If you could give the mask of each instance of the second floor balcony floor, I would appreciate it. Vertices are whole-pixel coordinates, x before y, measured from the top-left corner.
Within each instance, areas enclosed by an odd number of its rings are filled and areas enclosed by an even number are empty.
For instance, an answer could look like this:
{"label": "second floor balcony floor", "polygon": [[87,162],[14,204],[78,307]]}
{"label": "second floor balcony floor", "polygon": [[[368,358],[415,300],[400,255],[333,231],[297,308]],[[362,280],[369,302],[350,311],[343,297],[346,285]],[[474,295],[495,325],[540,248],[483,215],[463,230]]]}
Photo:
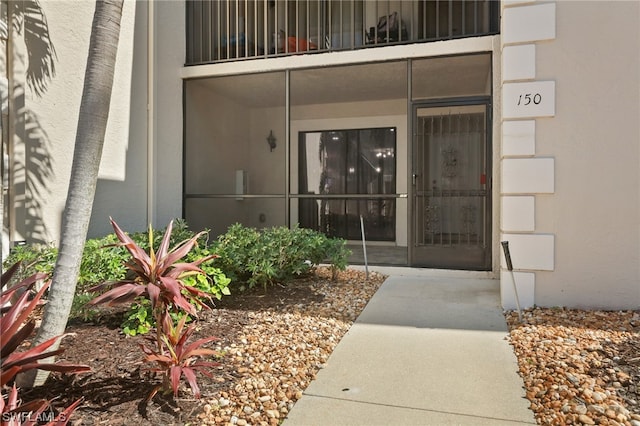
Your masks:
{"label": "second floor balcony floor", "polygon": [[187,0],[187,65],[205,64],[237,60],[265,58],[301,54],[373,48],[395,44],[419,43],[495,34],[499,32],[499,0],[376,0]]}

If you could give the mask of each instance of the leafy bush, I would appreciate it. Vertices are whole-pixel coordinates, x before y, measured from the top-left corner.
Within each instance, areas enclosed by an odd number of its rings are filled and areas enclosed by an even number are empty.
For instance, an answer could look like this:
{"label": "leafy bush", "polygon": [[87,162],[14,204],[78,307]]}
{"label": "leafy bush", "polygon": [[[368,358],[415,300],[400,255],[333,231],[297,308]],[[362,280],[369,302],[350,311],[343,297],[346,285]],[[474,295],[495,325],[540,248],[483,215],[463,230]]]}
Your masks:
{"label": "leafy bush", "polygon": [[[117,244],[119,240],[114,232],[103,237],[90,239],[86,241],[80,268],[77,288],[69,318],[78,318],[85,321],[96,316],[96,311],[87,306],[87,302],[97,296],[88,289],[105,282],[124,280],[127,270],[125,265],[131,256],[124,247]],[[57,248],[50,245],[27,245],[14,247],[4,263],[5,267],[18,263],[21,265],[14,275],[13,281],[19,281],[35,273],[43,273],[49,276],[53,273],[58,252]],[[197,274],[185,277],[185,284],[207,293],[217,299],[229,294],[228,285],[230,281],[221,270],[210,261],[199,265],[206,275]],[[185,262],[193,262],[197,259],[209,256],[214,253],[207,247],[208,234],[206,230],[197,234],[189,229],[185,220],[176,220],[171,233],[169,242],[171,247],[197,236],[197,244],[185,257]],[[138,328],[143,329],[149,325],[147,320],[138,320],[142,314],[133,306],[123,327],[127,329],[129,335]],[[130,233],[131,239],[143,250],[149,250],[149,238],[146,232]],[[161,242],[160,239],[154,239],[153,248],[157,251]],[[166,228],[153,232],[162,234],[166,233]]]}
{"label": "leafy bush", "polygon": [[195,274],[184,277],[184,283],[210,295],[214,298],[220,300],[223,295],[231,295],[228,286],[232,280],[226,276],[225,272],[215,265],[215,261],[218,255],[214,251],[209,248],[200,246],[195,246],[185,257],[185,261],[190,262],[194,262],[199,259],[205,258],[210,259],[200,263],[200,268],[205,274]]}
{"label": "leafy bush", "polygon": [[245,227],[240,224],[233,224],[225,234],[219,236],[217,241],[213,243],[213,250],[220,256],[215,260],[215,264],[230,278],[232,282],[247,282],[251,275],[247,267],[250,261],[253,256],[253,252],[258,243],[260,236],[259,232],[252,228]]}
{"label": "leafy bush", "polygon": [[323,246],[322,253],[324,257],[330,265],[332,273],[332,279],[336,280],[338,271],[345,270],[348,265],[348,259],[351,253],[351,252],[347,247],[345,240],[333,238],[327,238],[326,242]]}
{"label": "leafy bush", "polygon": [[212,244],[212,250],[220,256],[212,261],[234,281],[245,283],[250,287],[258,285],[266,286],[275,282],[284,282],[307,273],[322,262],[329,262],[335,271],[346,269],[349,251],[344,240],[328,238],[324,234],[308,229],[301,228],[273,227],[261,231],[238,224],[234,224]]}
{"label": "leafy bush", "polygon": [[[148,398],[149,400],[160,388],[171,389],[177,397],[179,379],[184,375],[197,399],[201,395],[196,381],[195,372],[218,364],[196,360],[199,356],[216,354],[214,350],[201,348],[202,345],[216,339],[214,337],[204,338],[190,344],[186,343],[195,329],[195,324],[183,331],[189,315],[196,316],[198,308],[210,308],[204,301],[212,298],[211,294],[202,291],[186,283],[186,277],[206,274],[199,266],[215,257],[210,255],[188,262],[182,261],[196,245],[201,233],[179,243],[170,250],[171,222],[167,228],[157,250],[154,245],[153,229],[149,228],[148,239],[148,253],[143,249],[111,219],[111,223],[121,246],[130,253],[131,259],[126,265],[128,273],[124,279],[114,283],[104,283],[92,289],[96,291],[106,288],[107,291],[94,299],[89,303],[110,305],[134,302],[139,302],[133,317],[142,323],[153,317],[156,330],[156,339],[150,338],[155,344],[155,350],[141,344],[142,349],[146,355],[145,361],[158,363],[160,367],[152,370],[163,374],[163,384],[153,390]],[[173,322],[179,317],[177,327]],[[135,332],[144,331],[137,328]]]}
{"label": "leafy bush", "polygon": [[12,283],[22,281],[31,276],[37,273],[49,276],[52,274],[55,264],[58,252],[57,248],[51,245],[33,244],[35,245],[21,245],[13,247],[8,257],[4,262],[4,269],[7,270],[14,265],[18,265],[10,279]]}
{"label": "leafy bush", "polygon": [[115,281],[123,279],[126,273],[125,262],[128,258],[128,254],[124,248],[116,245],[118,241],[115,234],[110,234],[101,238],[90,239],[86,241],[83,253],[78,281],[78,291],[85,291],[89,288],[105,281]]}
{"label": "leafy bush", "polygon": [[150,302],[144,298],[131,305],[126,317],[121,326],[123,333],[130,336],[134,336],[147,333],[155,326],[155,322]]}
{"label": "leafy bush", "polygon": [[[139,299],[131,305],[126,318],[121,325],[123,333],[130,336],[134,336],[148,333],[152,329],[156,326],[156,321],[149,299]],[[187,314],[181,311],[170,311],[169,314],[174,321],[178,321],[185,317],[186,322],[190,322],[194,319]]]}
{"label": "leafy bush", "polygon": [[[86,241],[80,268],[78,283],[78,291],[84,291],[89,287],[108,280],[115,280],[123,278],[126,271],[124,263],[128,256],[126,250],[120,247],[112,246],[118,241],[114,234],[110,234],[104,237],[91,239]],[[35,273],[43,273],[50,276],[53,272],[59,249],[50,245],[36,245],[21,245],[13,248],[4,263],[5,267],[19,262],[21,266],[14,279],[20,280]]]}

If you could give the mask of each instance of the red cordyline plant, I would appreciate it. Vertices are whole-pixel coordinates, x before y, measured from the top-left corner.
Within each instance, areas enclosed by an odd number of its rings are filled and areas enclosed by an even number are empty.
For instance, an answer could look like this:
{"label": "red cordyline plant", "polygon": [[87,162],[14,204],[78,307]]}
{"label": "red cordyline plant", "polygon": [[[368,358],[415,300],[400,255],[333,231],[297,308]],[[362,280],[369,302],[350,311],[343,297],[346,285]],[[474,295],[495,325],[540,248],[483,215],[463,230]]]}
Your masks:
{"label": "red cordyline plant", "polygon": [[98,291],[107,287],[111,287],[108,291],[92,300],[89,304],[101,304],[112,305],[132,302],[139,297],[147,297],[150,301],[158,320],[162,312],[171,307],[178,309],[195,316],[198,312],[195,306],[208,307],[201,299],[212,301],[211,295],[184,283],[183,279],[189,275],[204,274],[199,265],[215,257],[215,255],[206,256],[194,262],[179,262],[197,244],[197,240],[205,231],[201,232],[170,250],[169,245],[173,221],[169,223],[157,252],[153,248],[153,231],[149,229],[149,253],[137,245],[117,224],[111,217],[111,223],[120,242],[118,245],[126,247],[133,259],[125,265],[133,277],[112,283],[102,283],[89,291]]}
{"label": "red cordyline plant", "polygon": [[[13,384],[17,374],[30,370],[37,369],[52,371],[77,373],[90,371],[89,367],[85,365],[62,363],[38,363],[39,360],[61,354],[65,349],[51,349],[57,342],[68,334],[52,338],[38,345],[21,352],[17,351],[27,340],[35,328],[35,320],[32,315],[36,307],[42,304],[41,298],[50,285],[50,281],[45,282],[41,289],[30,299],[33,288],[37,282],[46,278],[46,274],[35,274],[0,292],[0,336],[0,387],[2,391],[2,397],[0,401],[1,426],[9,425],[32,424],[49,407],[50,402],[46,400],[39,400],[24,404],[18,406],[18,391],[14,384],[9,392],[5,396],[5,390],[9,384]],[[82,401],[78,400],[60,414],[53,424],[66,424],[69,416]],[[0,288],[4,288],[18,269],[19,262],[2,274],[0,281]]]}
{"label": "red cordyline plant", "polygon": [[45,412],[50,406],[51,401],[44,399],[39,399],[21,404],[18,398],[18,390],[14,384],[6,397],[7,401],[5,403],[5,395],[0,400],[0,426],[23,426],[42,425],[44,421],[49,420],[45,426],[64,426],[69,422],[71,415],[81,403],[81,399],[76,401],[54,417],[53,413]]}
{"label": "red cordyline plant", "polygon": [[125,247],[133,257],[126,265],[130,278],[113,283],[107,283],[94,287],[94,291],[106,287],[111,287],[108,291],[92,300],[90,304],[104,304],[111,305],[131,302],[140,297],[146,297],[150,300],[156,323],[156,336],[154,341],[157,349],[151,349],[141,344],[147,362],[156,362],[160,366],[152,370],[164,375],[163,384],[153,389],[147,400],[151,399],[162,386],[173,391],[176,397],[180,380],[183,375],[189,384],[196,398],[201,397],[194,372],[199,371],[209,375],[203,368],[219,365],[211,362],[199,361],[197,357],[216,354],[215,350],[200,348],[204,344],[217,339],[213,337],[204,338],[190,344],[186,343],[195,330],[195,323],[184,330],[187,318],[184,314],[175,327],[169,311],[182,311],[195,317],[197,313],[196,305],[209,310],[209,306],[201,300],[212,301],[211,295],[186,284],[183,279],[192,274],[204,274],[199,265],[217,256],[207,256],[192,262],[180,262],[197,243],[198,239],[204,231],[170,249],[169,245],[173,221],[169,223],[157,252],[153,248],[153,231],[149,229],[149,253],[137,245],[117,224],[114,220],[110,219],[120,245]]}
{"label": "red cordyline plant", "polygon": [[200,391],[195,374],[197,370],[211,378],[213,376],[205,369],[217,367],[219,363],[198,360],[198,356],[219,355],[216,350],[200,347],[205,344],[217,340],[216,336],[203,338],[191,343],[187,342],[195,330],[197,324],[192,324],[184,329],[187,317],[183,316],[175,327],[169,315],[165,313],[162,322],[161,350],[156,351],[143,344],[139,344],[146,355],[145,360],[157,363],[159,367],[151,370],[163,374],[163,384],[155,387],[147,399],[151,399],[162,386],[173,391],[175,397],[178,393],[178,388],[182,375],[187,380],[195,397],[200,398]]}

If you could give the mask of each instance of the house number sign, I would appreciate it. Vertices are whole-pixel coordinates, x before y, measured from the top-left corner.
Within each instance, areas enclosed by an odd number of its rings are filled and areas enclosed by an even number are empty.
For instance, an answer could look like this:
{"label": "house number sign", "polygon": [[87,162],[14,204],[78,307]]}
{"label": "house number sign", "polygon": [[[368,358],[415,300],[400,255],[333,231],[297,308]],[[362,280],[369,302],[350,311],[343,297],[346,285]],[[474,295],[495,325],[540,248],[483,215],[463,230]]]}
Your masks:
{"label": "house number sign", "polygon": [[555,116],[555,81],[538,81],[536,82],[514,83],[508,83],[503,85],[503,118],[547,117]]}

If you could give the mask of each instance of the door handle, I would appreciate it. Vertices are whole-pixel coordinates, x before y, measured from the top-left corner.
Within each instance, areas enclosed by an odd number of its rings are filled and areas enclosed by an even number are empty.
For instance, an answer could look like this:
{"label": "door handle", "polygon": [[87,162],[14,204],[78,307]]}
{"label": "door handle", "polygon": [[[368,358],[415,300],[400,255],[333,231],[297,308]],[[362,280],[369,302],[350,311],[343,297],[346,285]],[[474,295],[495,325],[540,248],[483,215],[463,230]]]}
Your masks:
{"label": "door handle", "polygon": [[412,176],[412,183],[415,187],[417,180],[417,178],[419,175],[415,173],[413,173]]}

